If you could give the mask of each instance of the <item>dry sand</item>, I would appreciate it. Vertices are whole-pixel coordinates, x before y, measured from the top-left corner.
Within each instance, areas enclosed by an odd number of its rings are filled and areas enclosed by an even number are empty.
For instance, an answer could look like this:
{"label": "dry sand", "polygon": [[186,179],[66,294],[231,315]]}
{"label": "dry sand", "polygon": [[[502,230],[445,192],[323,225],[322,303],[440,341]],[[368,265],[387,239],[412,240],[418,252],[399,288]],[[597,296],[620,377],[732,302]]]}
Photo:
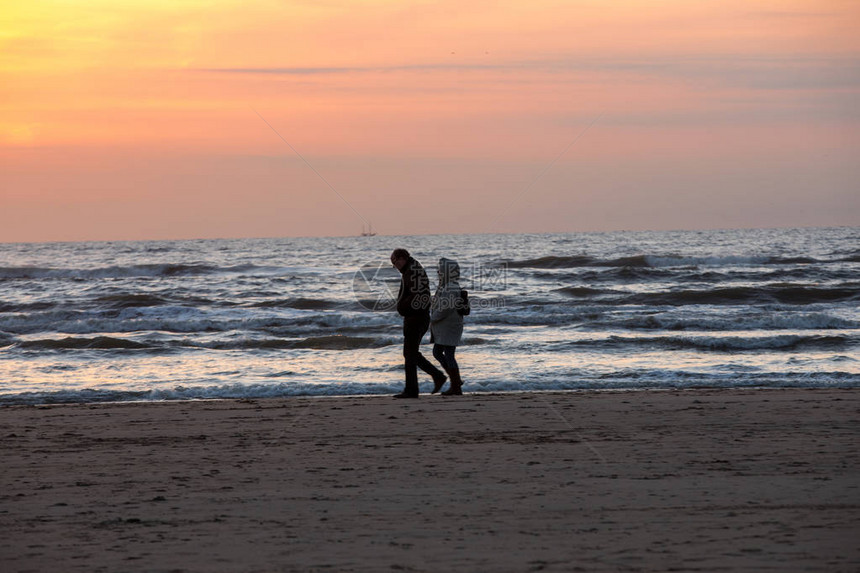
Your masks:
{"label": "dry sand", "polygon": [[2,466],[0,481],[0,571],[175,571],[591,571],[860,570],[860,504],[858,418],[860,390],[699,391],[480,395],[451,398],[424,396],[415,402],[371,397],[25,407],[1,408]]}

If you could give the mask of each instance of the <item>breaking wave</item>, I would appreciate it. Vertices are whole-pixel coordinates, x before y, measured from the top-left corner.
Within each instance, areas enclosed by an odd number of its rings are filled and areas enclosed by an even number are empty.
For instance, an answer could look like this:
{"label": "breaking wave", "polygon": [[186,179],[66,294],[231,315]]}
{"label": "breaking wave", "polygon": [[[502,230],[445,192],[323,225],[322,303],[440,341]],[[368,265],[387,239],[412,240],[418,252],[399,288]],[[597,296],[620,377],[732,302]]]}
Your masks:
{"label": "breaking wave", "polygon": [[642,254],[603,260],[584,255],[559,256],[555,255],[531,259],[502,261],[509,268],[517,269],[524,268],[547,269],[557,269],[583,267],[633,267],[656,268],[689,267],[724,267],[782,265],[808,265],[853,260],[853,257],[825,261],[807,257],[743,256],[715,256],[705,257]]}
{"label": "breaking wave", "polygon": [[587,287],[562,287],[555,291],[576,298],[600,297],[603,304],[633,305],[650,305],[661,306],[746,304],[751,303],[777,303],[793,305],[852,301],[860,299],[860,287],[852,285],[843,285],[839,287],[819,287],[804,285],[776,284],[774,285],[721,287],[709,289],[695,290],[691,289],[654,292],[630,293],[609,289],[598,289]]}
{"label": "breaking wave", "polygon": [[621,324],[625,329],[636,330],[655,330],[678,331],[687,330],[720,331],[767,330],[779,331],[784,330],[811,330],[860,329],[860,322],[846,319],[822,313],[810,313],[787,315],[769,312],[745,312],[735,316],[699,316],[686,318],[669,315],[648,314],[626,319]]}
{"label": "breaking wave", "polygon": [[19,342],[18,346],[24,349],[31,350],[69,350],[92,349],[135,349],[133,350],[152,348],[152,346],[146,344],[125,339],[103,336],[88,338],[69,337],[57,339],[30,340]]}
{"label": "breaking wave", "polygon": [[120,278],[173,277],[209,275],[219,273],[261,273],[288,272],[294,269],[247,264],[223,267],[200,263],[202,264],[146,264],[126,266],[114,266],[89,269],[77,269],[46,267],[0,267],[0,281],[5,280],[61,279],[82,280]]}
{"label": "breaking wave", "polygon": [[[469,393],[556,391],[578,391],[709,388],[853,388],[860,384],[860,376],[840,371],[822,372],[813,377],[803,373],[788,373],[778,376],[769,374],[729,372],[721,374],[680,371],[671,372],[643,369],[623,369],[610,374],[598,374],[575,370],[548,378],[519,380],[509,377],[484,379],[470,383]],[[351,396],[385,395],[402,390],[402,382],[378,383],[347,382],[339,383],[315,383],[299,379],[293,372],[279,372],[277,378],[289,378],[286,382],[179,386],[137,391],[130,390],[88,389],[11,393],[0,394],[0,406],[42,405],[117,402],[286,398],[299,397]]]}
{"label": "breaking wave", "polygon": [[247,306],[254,308],[289,308],[305,310],[325,310],[348,306],[348,304],[336,301],[322,299],[300,298],[270,300],[253,303]]}
{"label": "breaking wave", "polygon": [[13,345],[25,350],[63,351],[68,350],[124,350],[171,351],[179,349],[252,350],[303,349],[330,350],[346,350],[379,348],[395,343],[392,338],[357,337],[342,335],[331,335],[302,338],[287,339],[275,338],[257,338],[204,342],[191,339],[146,339],[136,340],[107,336],[85,337],[67,337],[55,339],[41,339],[16,341],[10,337],[6,339],[0,338],[0,346]]}
{"label": "breaking wave", "polygon": [[598,347],[605,350],[635,347],[646,348],[656,348],[670,350],[699,350],[725,352],[774,350],[785,351],[802,349],[807,350],[840,350],[850,346],[860,345],[860,337],[848,335],[806,335],[785,334],[781,335],[761,336],[625,336],[614,335],[604,338],[579,340],[555,344],[559,350],[565,347]]}
{"label": "breaking wave", "polygon": [[703,304],[734,304],[756,302],[773,302],[798,305],[822,302],[851,301],[860,298],[860,288],[829,288],[794,285],[767,285],[752,287],[741,286],[701,290],[685,290],[668,292],[644,293],[631,295],[618,301],[621,304],[672,305]]}

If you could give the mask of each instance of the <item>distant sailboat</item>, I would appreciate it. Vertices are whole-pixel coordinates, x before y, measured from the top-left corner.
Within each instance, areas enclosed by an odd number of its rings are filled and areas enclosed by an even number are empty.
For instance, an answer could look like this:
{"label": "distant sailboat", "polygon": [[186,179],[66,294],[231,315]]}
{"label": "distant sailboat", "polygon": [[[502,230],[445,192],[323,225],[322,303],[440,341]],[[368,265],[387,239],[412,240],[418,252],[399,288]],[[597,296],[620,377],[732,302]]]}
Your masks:
{"label": "distant sailboat", "polygon": [[365,228],[364,224],[362,227],[362,231],[360,236],[364,237],[368,237],[375,236],[376,234],[372,229],[372,224],[367,224],[369,225]]}

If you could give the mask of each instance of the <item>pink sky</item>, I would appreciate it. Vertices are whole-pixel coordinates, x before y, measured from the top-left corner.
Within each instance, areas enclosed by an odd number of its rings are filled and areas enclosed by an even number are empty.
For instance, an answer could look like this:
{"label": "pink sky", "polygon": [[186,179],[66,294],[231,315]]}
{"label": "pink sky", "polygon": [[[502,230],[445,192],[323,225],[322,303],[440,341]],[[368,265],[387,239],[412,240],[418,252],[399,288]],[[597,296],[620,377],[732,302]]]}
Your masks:
{"label": "pink sky", "polygon": [[[368,219],[381,234],[517,232],[842,225],[860,225],[860,16],[857,3],[809,1],[436,3],[370,2],[139,2],[34,1],[0,11],[0,241],[96,240],[329,235],[354,235]],[[312,170],[257,116],[258,111],[313,166]]]}

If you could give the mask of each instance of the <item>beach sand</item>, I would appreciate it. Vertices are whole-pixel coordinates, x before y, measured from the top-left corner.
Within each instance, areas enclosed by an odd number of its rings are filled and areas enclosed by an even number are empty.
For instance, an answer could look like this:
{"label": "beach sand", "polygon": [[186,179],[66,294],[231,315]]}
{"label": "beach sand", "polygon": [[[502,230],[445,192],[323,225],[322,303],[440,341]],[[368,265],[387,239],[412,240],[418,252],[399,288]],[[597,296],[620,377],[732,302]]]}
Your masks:
{"label": "beach sand", "polygon": [[418,400],[392,400],[389,396],[16,407],[0,408],[2,459],[0,485],[0,571],[197,571],[630,571],[679,570],[860,571],[860,415],[860,390],[692,390],[677,391],[487,394],[450,398],[424,395]]}

